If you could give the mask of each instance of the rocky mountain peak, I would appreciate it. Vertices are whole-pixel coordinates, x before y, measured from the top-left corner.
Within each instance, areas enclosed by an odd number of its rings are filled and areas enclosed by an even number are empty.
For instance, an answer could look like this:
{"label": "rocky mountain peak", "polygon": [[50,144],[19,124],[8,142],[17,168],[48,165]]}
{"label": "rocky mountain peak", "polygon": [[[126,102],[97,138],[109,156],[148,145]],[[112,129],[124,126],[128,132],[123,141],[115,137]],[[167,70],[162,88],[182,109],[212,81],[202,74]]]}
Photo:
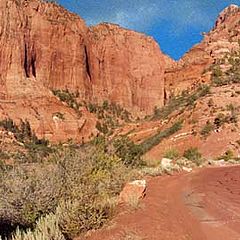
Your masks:
{"label": "rocky mountain peak", "polygon": [[232,4],[230,5],[223,10],[219,15],[215,24],[215,28],[216,28],[220,25],[224,23],[229,16],[232,16],[237,13],[240,12],[240,7],[238,5]]}

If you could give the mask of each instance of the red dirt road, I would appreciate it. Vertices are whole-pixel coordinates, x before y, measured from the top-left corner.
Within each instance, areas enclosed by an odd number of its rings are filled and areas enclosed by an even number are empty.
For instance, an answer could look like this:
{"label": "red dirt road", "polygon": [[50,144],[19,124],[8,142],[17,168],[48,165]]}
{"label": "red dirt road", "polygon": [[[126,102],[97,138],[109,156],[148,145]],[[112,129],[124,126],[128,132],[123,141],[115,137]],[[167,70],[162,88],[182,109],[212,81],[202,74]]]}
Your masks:
{"label": "red dirt road", "polygon": [[134,211],[126,211],[118,215],[109,226],[101,230],[92,233],[86,239],[95,240],[185,240],[240,240],[240,166],[234,167],[212,168],[201,169],[189,174],[182,174],[153,178],[148,181],[148,187],[146,197],[141,203],[139,208]]}

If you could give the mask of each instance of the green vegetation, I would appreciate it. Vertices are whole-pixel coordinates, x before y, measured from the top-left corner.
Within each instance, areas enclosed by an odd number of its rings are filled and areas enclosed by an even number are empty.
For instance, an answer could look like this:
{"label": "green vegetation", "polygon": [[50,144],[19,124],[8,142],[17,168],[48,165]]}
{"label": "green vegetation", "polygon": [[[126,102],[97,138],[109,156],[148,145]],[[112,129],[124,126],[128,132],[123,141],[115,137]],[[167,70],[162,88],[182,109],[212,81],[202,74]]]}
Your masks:
{"label": "green vegetation", "polygon": [[79,110],[79,107],[83,105],[77,101],[78,96],[79,98],[79,93],[78,91],[74,93],[70,92],[67,88],[66,90],[52,90],[53,94],[57,97],[58,97],[60,101],[65,102],[68,106],[76,111],[79,116],[81,116],[81,114]]}
{"label": "green vegetation", "polygon": [[[0,224],[6,223],[11,226],[35,229],[33,232],[27,231],[27,234],[35,236],[43,234],[42,232],[38,230],[40,222],[47,221],[44,226],[48,223],[53,232],[44,230],[44,234],[55,234],[54,233],[54,229],[60,229],[56,231],[56,234],[61,233],[68,238],[72,238],[91,229],[99,228],[112,216],[115,204],[114,199],[121,190],[124,183],[130,179],[133,162],[129,156],[127,161],[118,157],[116,154],[106,150],[99,141],[98,145],[92,146],[84,146],[78,149],[68,148],[60,148],[43,163],[20,164],[9,169],[1,168],[0,181]],[[19,235],[22,230],[18,230],[15,235],[15,239],[19,239]],[[58,225],[51,222],[53,218],[58,218]],[[45,214],[51,216],[51,218],[44,218]],[[136,156],[133,153],[133,158],[137,160]],[[120,153],[118,148],[115,153]]]}
{"label": "green vegetation", "polygon": [[225,114],[223,113],[219,113],[214,119],[213,123],[212,123],[209,121],[207,121],[207,122],[200,132],[201,135],[205,137],[209,136],[212,131],[221,127],[225,124],[237,124],[238,122],[238,116],[239,108],[234,106],[231,104],[230,104],[226,106],[226,110],[230,112],[230,113]]}
{"label": "green vegetation", "polygon": [[[109,134],[109,136],[112,132],[112,130],[119,126],[119,121],[122,121],[127,122],[131,121],[131,114],[126,110],[119,105],[114,103],[109,103],[107,100],[103,101],[102,105],[101,105],[94,103],[88,103],[82,102],[84,103],[79,103],[79,92],[72,93],[68,89],[66,90],[52,90],[53,94],[57,97],[59,98],[59,100],[65,103],[71,108],[75,110],[79,117],[81,117],[81,113],[79,109],[81,106],[85,106],[88,110],[90,113],[94,113],[98,119],[96,126],[100,133],[103,133],[104,135]],[[53,115],[56,116],[60,119],[64,120],[64,116],[62,113],[58,112]]]}
{"label": "green vegetation", "polygon": [[115,154],[121,159],[122,159],[123,163],[128,166],[141,166],[143,163],[141,159],[142,154],[143,154],[141,146],[135,144],[127,137],[123,136],[114,140],[113,145]]}
{"label": "green vegetation", "polygon": [[215,127],[212,123],[208,121],[204,127],[202,129],[200,133],[202,136],[207,137],[215,128]]}
{"label": "green vegetation", "polygon": [[147,152],[155,146],[159,144],[163,139],[168,137],[179,131],[182,127],[182,121],[178,121],[175,123],[169,128],[163,131],[159,132],[155,135],[147,139],[143,142],[140,145],[141,148],[143,153],[145,153]]}
{"label": "green vegetation", "polygon": [[[240,51],[238,51],[227,55],[222,59],[214,65],[212,67],[212,83],[216,86],[220,86],[232,84],[236,83],[240,83]],[[220,65],[223,64],[230,64],[230,68],[228,70],[224,72],[222,71]]]}
{"label": "green vegetation", "polygon": [[30,142],[38,143],[40,140],[43,144],[44,140],[42,139],[38,139],[34,133],[32,131],[30,125],[30,124],[26,119],[25,121],[21,120],[19,126],[11,119],[9,119],[11,118],[0,121],[0,127],[5,128],[3,129],[14,134],[15,138],[19,141],[23,143]]}
{"label": "green vegetation", "polygon": [[13,134],[17,141],[21,142],[24,146],[28,152],[27,157],[24,153],[22,154],[26,157],[26,161],[30,162],[34,161],[43,160],[43,158],[47,157],[53,150],[49,147],[49,142],[45,139],[39,139],[32,130],[29,122],[26,119],[25,121],[21,120],[19,125],[18,125],[11,119],[6,119],[1,121],[0,122],[0,127],[5,128],[3,129],[7,131],[13,133]]}
{"label": "green vegetation", "polygon": [[231,114],[227,114],[219,113],[215,119],[214,118],[214,123],[216,127],[216,128],[220,128],[222,126],[226,123],[230,124],[232,123],[236,124],[238,122],[238,118],[237,111],[235,110],[233,110],[229,113]]}
{"label": "green vegetation", "polygon": [[119,105],[114,103],[110,103],[106,100],[104,101],[103,101],[102,105],[95,104],[93,103],[89,103],[87,106],[89,112],[94,113],[97,115],[98,119],[102,119],[104,118],[106,119],[110,117],[113,118],[118,119],[118,118],[126,122],[129,122],[131,118],[131,114],[126,110]]}
{"label": "green vegetation", "polygon": [[51,214],[44,216],[46,217],[41,217],[37,222],[36,227],[33,232],[30,229],[26,231],[22,231],[18,228],[12,238],[12,240],[46,240],[50,239],[55,240],[65,240],[65,238],[61,231],[59,227],[59,220],[56,214]]}
{"label": "green vegetation", "polygon": [[106,135],[109,131],[108,127],[106,123],[102,123],[98,121],[97,120],[96,127],[97,130],[105,135]]}
{"label": "green vegetation", "polygon": [[96,126],[99,132],[105,135],[111,135],[113,131],[113,129],[117,128],[120,124],[120,121],[126,122],[130,122],[131,120],[131,115],[128,111],[124,109],[119,105],[113,103],[109,103],[106,99],[101,105],[90,103],[87,106],[88,111],[95,114],[98,119]]}
{"label": "green vegetation", "polygon": [[[21,121],[19,125],[15,124],[11,119],[7,119],[1,122],[1,125],[5,130],[12,131],[17,141],[21,142],[22,146],[25,150],[22,152],[18,152],[13,156],[19,161],[15,164],[7,167],[6,163],[3,160],[0,165],[0,225],[4,227],[5,236],[9,237],[9,233],[13,234],[11,238],[15,240],[40,239],[44,236],[46,240],[49,239],[71,239],[75,236],[84,233],[89,230],[101,227],[113,215],[116,202],[116,198],[125,183],[131,179],[133,175],[136,175],[136,169],[140,169],[144,164],[142,159],[142,155],[165,138],[180,130],[182,125],[181,121],[174,124],[169,128],[148,139],[139,145],[134,144],[127,136],[121,136],[116,138],[109,142],[103,135],[98,136],[93,142],[79,146],[72,144],[50,146],[47,140],[42,139],[38,139],[32,131],[28,121]],[[108,108],[109,106],[105,101],[103,108]],[[2,151],[1,153],[4,158],[8,156]],[[12,158],[13,154],[8,155]],[[28,160],[31,155],[31,161]],[[0,235],[3,234],[0,229]],[[133,206],[135,202],[133,198]]]}
{"label": "green vegetation", "polygon": [[10,158],[9,154],[0,149],[0,162],[2,160],[6,160],[10,159]]}
{"label": "green vegetation", "polygon": [[167,150],[164,155],[165,158],[172,159],[176,159],[180,156],[178,150],[173,148],[172,148],[168,150]]}
{"label": "green vegetation", "polygon": [[192,147],[188,149],[184,152],[183,157],[184,157],[193,162],[196,164],[197,164],[197,166],[201,165],[202,161],[202,155],[197,148],[194,148]]}
{"label": "green vegetation", "polygon": [[[100,105],[96,103],[87,103],[85,102],[79,103],[79,96],[80,96],[79,92],[72,93],[67,89],[65,90],[52,90],[53,93],[57,98],[58,96],[59,100],[67,104],[67,106],[75,110],[79,117],[81,117],[80,107],[85,106],[88,110],[90,113],[94,113],[98,119],[98,122],[96,123],[96,127],[99,131],[101,133],[105,135],[111,135],[113,129],[114,129],[119,126],[121,120],[122,121],[126,122],[130,122],[132,117],[130,113],[119,105],[114,103],[110,103],[106,100]],[[53,116],[57,116],[59,119],[64,120],[64,116],[62,113],[58,112],[53,114],[55,115]]]}
{"label": "green vegetation", "polygon": [[234,154],[232,150],[228,150],[221,156],[217,158],[221,160],[222,159],[226,161],[228,161],[234,159],[235,159],[235,158]]}
{"label": "green vegetation", "polygon": [[161,119],[165,119],[171,114],[175,111],[179,110],[183,110],[187,108],[188,107],[193,107],[196,100],[209,94],[210,92],[210,86],[206,85],[200,85],[197,89],[197,90],[192,93],[186,92],[188,91],[183,91],[181,95],[172,97],[166,105],[160,109],[156,107],[154,109],[154,113],[152,119],[155,120]]}

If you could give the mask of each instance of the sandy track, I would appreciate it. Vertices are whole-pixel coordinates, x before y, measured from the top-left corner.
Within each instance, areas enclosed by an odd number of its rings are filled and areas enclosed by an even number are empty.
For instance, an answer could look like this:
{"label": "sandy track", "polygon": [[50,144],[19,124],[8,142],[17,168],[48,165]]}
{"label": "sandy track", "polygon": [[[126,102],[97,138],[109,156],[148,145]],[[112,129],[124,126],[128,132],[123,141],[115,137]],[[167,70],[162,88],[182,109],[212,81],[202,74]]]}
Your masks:
{"label": "sandy track", "polygon": [[148,187],[147,194],[140,207],[134,211],[127,211],[123,212],[116,217],[109,226],[99,231],[93,233],[86,239],[97,240],[123,240],[141,240],[145,239],[154,240],[240,240],[240,167],[225,167],[223,168],[212,168],[202,169],[190,174],[182,174],[153,178],[148,181]]}

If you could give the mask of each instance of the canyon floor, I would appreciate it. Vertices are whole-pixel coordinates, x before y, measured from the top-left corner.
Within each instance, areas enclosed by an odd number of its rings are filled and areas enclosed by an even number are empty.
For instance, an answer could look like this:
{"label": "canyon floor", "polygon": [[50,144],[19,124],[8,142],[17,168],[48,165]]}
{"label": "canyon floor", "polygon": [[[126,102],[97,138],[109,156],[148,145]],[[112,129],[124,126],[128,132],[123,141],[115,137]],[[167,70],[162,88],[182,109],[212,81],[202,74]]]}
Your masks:
{"label": "canyon floor", "polygon": [[240,166],[230,166],[232,167],[210,168],[199,169],[191,173],[182,173],[171,176],[166,176],[149,179],[146,196],[141,202],[136,210],[121,210],[117,217],[106,227],[89,235],[86,239],[97,240],[103,239],[108,240],[141,240],[145,239],[154,240],[188,240],[192,239],[197,240],[236,240],[240,239],[240,176]]}

